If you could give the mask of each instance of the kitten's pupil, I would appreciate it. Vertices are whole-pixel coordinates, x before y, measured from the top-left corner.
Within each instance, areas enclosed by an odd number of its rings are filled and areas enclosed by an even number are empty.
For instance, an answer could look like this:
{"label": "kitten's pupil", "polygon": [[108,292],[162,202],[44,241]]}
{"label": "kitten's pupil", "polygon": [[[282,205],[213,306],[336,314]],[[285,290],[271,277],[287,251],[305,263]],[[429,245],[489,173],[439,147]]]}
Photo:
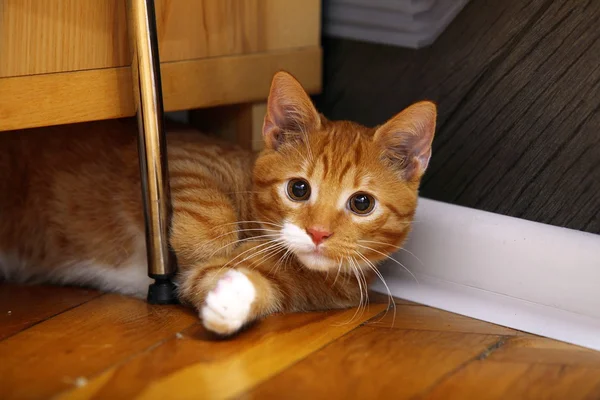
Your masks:
{"label": "kitten's pupil", "polygon": [[349,204],[351,211],[357,214],[362,214],[362,215],[370,213],[374,207],[374,199],[370,195],[363,193],[359,193],[354,195],[350,198]]}
{"label": "kitten's pupil", "polygon": [[307,200],[310,195],[310,185],[305,180],[301,179],[292,179],[288,184],[288,194],[291,199],[296,201],[300,201]]}
{"label": "kitten's pupil", "polygon": [[365,195],[359,195],[354,198],[355,207],[360,211],[364,211],[368,209],[370,204],[370,202],[369,198]]}
{"label": "kitten's pupil", "polygon": [[299,182],[295,182],[292,189],[295,196],[298,197],[304,197],[306,194],[308,190],[307,188],[307,184],[305,182],[297,181]]}

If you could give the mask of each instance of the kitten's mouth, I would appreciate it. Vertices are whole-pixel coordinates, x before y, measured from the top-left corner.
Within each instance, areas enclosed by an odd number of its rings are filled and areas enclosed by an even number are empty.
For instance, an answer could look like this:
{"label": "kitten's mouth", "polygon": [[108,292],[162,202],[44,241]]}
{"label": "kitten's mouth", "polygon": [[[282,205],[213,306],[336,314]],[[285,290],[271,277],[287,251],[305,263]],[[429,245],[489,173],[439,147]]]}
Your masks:
{"label": "kitten's mouth", "polygon": [[297,252],[296,255],[300,262],[309,269],[321,271],[327,271],[334,267],[338,268],[337,267],[337,263],[331,258],[324,254],[324,250],[316,248],[310,251],[301,252]]}

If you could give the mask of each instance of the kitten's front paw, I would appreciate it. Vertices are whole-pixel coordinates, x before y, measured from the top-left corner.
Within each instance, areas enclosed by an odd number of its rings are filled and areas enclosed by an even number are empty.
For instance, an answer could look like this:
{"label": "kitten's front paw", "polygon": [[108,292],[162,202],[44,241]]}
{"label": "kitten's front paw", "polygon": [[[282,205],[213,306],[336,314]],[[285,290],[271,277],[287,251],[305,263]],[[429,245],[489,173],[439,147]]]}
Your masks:
{"label": "kitten's front paw", "polygon": [[205,303],[200,311],[200,315],[206,328],[211,331],[221,335],[230,335],[237,332],[249,319],[252,303],[254,302],[256,295],[255,287],[245,274],[236,270],[230,270],[219,279],[215,288],[208,293]]}

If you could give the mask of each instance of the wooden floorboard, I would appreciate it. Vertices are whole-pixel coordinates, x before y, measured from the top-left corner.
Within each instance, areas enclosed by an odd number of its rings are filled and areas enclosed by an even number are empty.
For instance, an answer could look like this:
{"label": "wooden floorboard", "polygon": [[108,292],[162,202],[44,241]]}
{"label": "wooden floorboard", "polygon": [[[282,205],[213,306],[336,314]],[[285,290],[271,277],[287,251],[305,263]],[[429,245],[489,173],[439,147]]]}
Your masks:
{"label": "wooden floorboard", "polygon": [[4,339],[49,318],[100,296],[99,292],[80,288],[44,286],[30,286],[0,283],[0,340]]}
{"label": "wooden floorboard", "polygon": [[502,345],[480,358],[469,363],[441,381],[428,391],[422,393],[422,398],[433,399],[462,399],[466,398],[513,399],[525,398],[532,399],[593,399],[600,398],[600,352],[595,352],[576,346],[528,334],[506,338]]}
{"label": "wooden floorboard", "polygon": [[80,382],[87,377],[97,374],[166,339],[198,321],[197,315],[185,308],[170,306],[150,306],[145,301],[112,294],[105,294],[80,306],[37,324],[0,342],[0,398],[47,398]]}
{"label": "wooden floorboard", "polygon": [[256,388],[242,398],[275,398],[282,393],[286,393],[286,399],[308,399],[318,393],[320,398],[359,399],[387,399],[408,398],[418,394],[461,365],[473,359],[502,338],[496,335],[468,334],[453,332],[442,332],[386,329],[363,326],[349,334]]}
{"label": "wooden floorboard", "polygon": [[489,358],[490,361],[499,362],[524,363],[567,365],[587,367],[600,369],[600,352],[590,351],[581,347],[538,336],[523,333],[518,336],[508,340],[504,346],[493,353]]}
{"label": "wooden floorboard", "polygon": [[377,318],[367,323],[368,326],[408,330],[446,331],[451,332],[478,333],[495,335],[512,336],[521,333],[515,330],[490,323],[432,308],[425,306],[397,305],[396,309],[391,309],[381,318]]}
{"label": "wooden floorboard", "polygon": [[[271,316],[229,340],[217,339],[203,329],[195,312],[182,306],[150,306],[142,300],[69,288],[0,286],[0,307],[23,311],[25,324],[17,324],[19,331],[0,341],[0,399],[47,398],[72,399],[159,399],[238,398],[242,399],[289,398],[363,399],[367,398],[420,399],[520,399],[595,399],[600,397],[600,353],[395,298],[396,310],[388,309],[386,296],[372,295],[370,308],[362,314],[349,310]],[[53,293],[61,307],[41,312],[40,303],[53,303]],[[6,332],[7,321],[0,319],[0,331]]]}
{"label": "wooden floorboard", "polygon": [[240,394],[281,371],[337,339],[383,310],[385,305],[373,305],[364,314],[355,316],[355,310],[274,316],[253,327],[232,340],[217,341],[200,326],[196,326],[132,360],[90,380],[88,385],[65,394],[61,399],[100,399],[120,397],[145,399],[186,398],[226,398]]}
{"label": "wooden floorboard", "polygon": [[475,361],[469,364],[437,385],[432,391],[422,395],[422,399],[431,399],[448,400],[452,399],[461,400],[469,398],[482,399],[553,399],[557,400],[574,399],[600,399],[600,371],[584,367],[559,365],[533,364],[528,362],[520,363],[499,363],[487,361]]}
{"label": "wooden floorboard", "polygon": [[600,133],[600,31],[597,26],[600,15],[600,2],[591,0],[472,0],[432,46],[416,50],[330,38],[324,39],[324,89],[317,101],[322,113],[333,119],[350,119],[369,125],[380,124],[414,101],[429,99],[437,102],[439,109],[438,127],[433,146],[433,156],[422,185],[421,195],[428,198],[594,233],[600,233]]}

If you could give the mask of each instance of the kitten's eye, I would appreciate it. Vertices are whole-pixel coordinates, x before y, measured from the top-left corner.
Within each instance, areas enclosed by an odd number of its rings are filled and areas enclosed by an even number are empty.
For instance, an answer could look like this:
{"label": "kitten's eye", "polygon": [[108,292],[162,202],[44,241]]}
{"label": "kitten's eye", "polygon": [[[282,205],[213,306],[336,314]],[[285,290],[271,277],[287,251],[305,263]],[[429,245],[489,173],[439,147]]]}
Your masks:
{"label": "kitten's eye", "polygon": [[350,210],[356,214],[361,215],[365,215],[370,213],[373,209],[375,205],[375,201],[373,197],[365,193],[355,193],[349,200],[349,206]]}
{"label": "kitten's eye", "polygon": [[307,200],[310,196],[311,192],[310,186],[308,182],[302,179],[293,179],[288,182],[287,191],[288,195],[291,200],[298,201],[303,201]]}

